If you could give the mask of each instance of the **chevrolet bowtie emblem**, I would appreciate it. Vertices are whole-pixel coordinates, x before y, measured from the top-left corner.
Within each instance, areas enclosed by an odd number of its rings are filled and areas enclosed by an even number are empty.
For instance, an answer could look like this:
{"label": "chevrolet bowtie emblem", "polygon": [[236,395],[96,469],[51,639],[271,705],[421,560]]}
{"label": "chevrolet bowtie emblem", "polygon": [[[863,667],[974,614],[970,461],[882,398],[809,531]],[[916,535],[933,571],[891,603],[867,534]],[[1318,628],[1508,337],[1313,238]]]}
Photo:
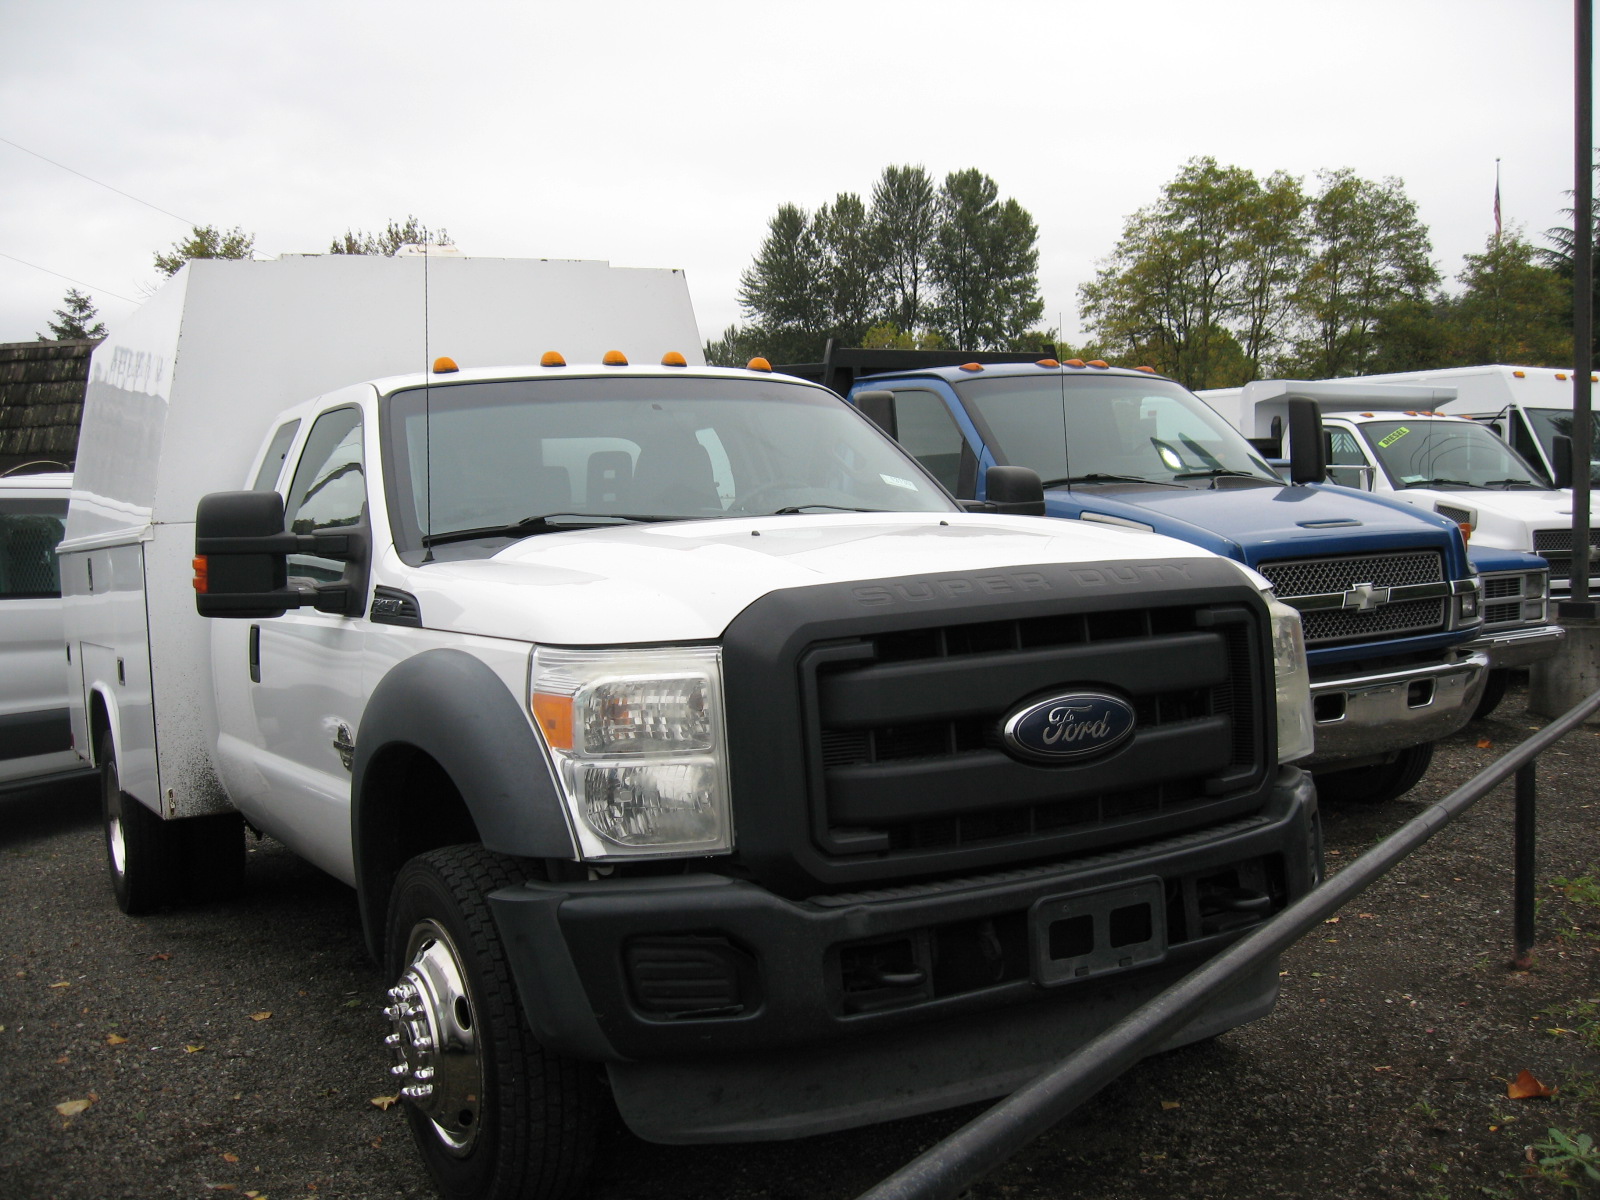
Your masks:
{"label": "chevrolet bowtie emblem", "polygon": [[1358,583],[1343,593],[1343,609],[1359,612],[1368,612],[1383,604],[1389,603],[1390,589],[1386,587],[1376,587],[1370,583]]}

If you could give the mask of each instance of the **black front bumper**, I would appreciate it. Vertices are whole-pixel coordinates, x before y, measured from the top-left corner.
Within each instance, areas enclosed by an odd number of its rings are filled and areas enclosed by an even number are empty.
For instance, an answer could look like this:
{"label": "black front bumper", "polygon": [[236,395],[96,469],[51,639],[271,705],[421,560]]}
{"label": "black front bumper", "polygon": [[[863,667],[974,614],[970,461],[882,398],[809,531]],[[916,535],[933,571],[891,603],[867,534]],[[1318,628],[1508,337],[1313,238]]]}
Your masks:
{"label": "black front bumper", "polygon": [[[647,1064],[689,1059],[703,1067],[722,1054],[741,1058],[786,1049],[848,1043],[956,1018],[981,1027],[985,1013],[1021,1006],[1069,1009],[1110,992],[1125,996],[1117,1015],[1149,997],[1140,983],[1198,963],[1310,889],[1319,877],[1315,794],[1306,774],[1283,767],[1260,813],[1163,840],[1063,862],[951,880],[794,901],[744,881],[708,874],[551,884],[532,882],[493,893],[490,900],[532,1028],[547,1049],[580,1059]],[[1095,895],[1134,895],[1140,890],[1166,900],[1156,919],[1161,934],[1119,961],[1093,951],[1077,974],[1053,972],[1038,950],[1038,913],[1094,908]],[[977,975],[951,966],[970,943],[989,950]],[[1029,930],[1019,964],[1013,930]],[[936,947],[937,962],[917,958],[917,947]],[[690,999],[674,1007],[672,988],[682,984]],[[707,965],[722,981],[707,991]],[[1230,910],[1230,892],[1245,898]]]}

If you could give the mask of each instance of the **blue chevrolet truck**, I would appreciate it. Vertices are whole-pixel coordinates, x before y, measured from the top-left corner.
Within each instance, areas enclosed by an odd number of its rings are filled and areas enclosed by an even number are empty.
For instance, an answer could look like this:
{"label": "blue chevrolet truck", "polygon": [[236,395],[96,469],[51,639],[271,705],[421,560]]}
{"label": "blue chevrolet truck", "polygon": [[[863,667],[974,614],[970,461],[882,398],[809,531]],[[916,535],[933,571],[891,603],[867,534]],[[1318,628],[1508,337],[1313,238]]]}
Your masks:
{"label": "blue chevrolet truck", "polygon": [[[1316,745],[1308,766],[1325,796],[1381,800],[1401,795],[1426,773],[1434,741],[1464,726],[1482,700],[1492,649],[1482,632],[1481,587],[1457,525],[1441,517],[1323,482],[1323,459],[1300,464],[1295,482],[1286,482],[1235,429],[1181,385],[1150,370],[998,353],[840,349],[830,345],[825,362],[777,368],[825,383],[855,403],[935,475],[958,500],[985,500],[985,471],[994,464],[1030,467],[1045,481],[1046,514],[1178,537],[1244,563],[1270,579],[1279,597],[1301,611],[1311,668]],[[1305,444],[1322,451],[1321,430]]]}

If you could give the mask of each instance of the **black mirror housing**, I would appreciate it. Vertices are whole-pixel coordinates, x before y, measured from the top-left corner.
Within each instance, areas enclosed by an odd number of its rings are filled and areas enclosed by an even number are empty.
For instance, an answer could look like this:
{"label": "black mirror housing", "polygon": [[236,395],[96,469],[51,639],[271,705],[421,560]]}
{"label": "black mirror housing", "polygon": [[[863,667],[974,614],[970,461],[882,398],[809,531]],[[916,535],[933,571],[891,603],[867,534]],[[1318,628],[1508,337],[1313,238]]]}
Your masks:
{"label": "black mirror housing", "polygon": [[1028,467],[997,465],[989,468],[985,475],[986,511],[1016,515],[1044,516],[1046,512],[1043,485],[1039,474]]}
{"label": "black mirror housing", "polygon": [[1288,399],[1288,428],[1290,447],[1290,482],[1296,484],[1322,482],[1327,473],[1327,445],[1319,408],[1314,401],[1300,396]]}
{"label": "black mirror housing", "polygon": [[864,390],[854,393],[852,400],[861,412],[892,439],[898,441],[897,422],[894,407],[894,392],[887,390]]}
{"label": "black mirror housing", "polygon": [[1552,438],[1552,464],[1554,471],[1554,486],[1559,489],[1572,488],[1573,462],[1573,450],[1571,436],[1558,434]]}
{"label": "black mirror housing", "polygon": [[365,540],[360,529],[338,529],[299,535],[285,531],[283,498],[274,491],[217,492],[202,497],[197,508],[195,528],[195,585],[197,611],[201,616],[262,619],[280,616],[289,608],[313,606],[319,611],[359,616],[363,590],[340,583],[305,589],[288,586],[287,557],[289,553],[306,552],[342,561],[361,562]]}

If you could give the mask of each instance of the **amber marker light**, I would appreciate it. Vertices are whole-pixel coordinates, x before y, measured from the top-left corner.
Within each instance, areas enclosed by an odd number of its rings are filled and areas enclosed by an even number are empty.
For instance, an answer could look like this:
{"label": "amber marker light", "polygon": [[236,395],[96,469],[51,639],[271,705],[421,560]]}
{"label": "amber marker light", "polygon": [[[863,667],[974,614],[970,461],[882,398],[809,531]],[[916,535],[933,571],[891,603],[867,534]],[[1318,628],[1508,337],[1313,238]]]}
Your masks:
{"label": "amber marker light", "polygon": [[970,362],[961,365],[959,369],[970,372],[980,372],[984,370],[982,363]]}
{"label": "amber marker light", "polygon": [[687,367],[686,358],[682,353],[675,351],[669,351],[662,356],[661,365],[669,367]]}
{"label": "amber marker light", "polygon": [[1515,370],[1517,371],[1513,371],[1513,376],[1516,378],[1526,378],[1526,372],[1519,370]]}
{"label": "amber marker light", "polygon": [[1157,372],[1153,366],[1145,365],[1134,367],[1133,369],[1140,372],[1152,374],[1156,374]]}
{"label": "amber marker light", "polygon": [[602,359],[603,365],[614,366],[624,366],[629,365],[626,357],[622,352],[615,350],[610,350],[605,353]]}
{"label": "amber marker light", "polygon": [[1555,379],[1558,381],[1566,381],[1568,377],[1565,373],[1559,372],[1555,374]]}
{"label": "amber marker light", "polygon": [[750,359],[746,366],[748,370],[766,372],[770,373],[773,369],[770,363],[766,358],[760,357],[755,357]]}
{"label": "amber marker light", "polygon": [[1102,360],[1088,360],[1087,367],[1098,369],[1108,369],[1109,364]]}
{"label": "amber marker light", "polygon": [[208,559],[204,556],[197,556],[192,559],[192,566],[194,573],[192,583],[195,592],[204,594],[208,592]]}
{"label": "amber marker light", "polygon": [[1071,368],[1082,368],[1086,365],[1084,361],[1080,359],[1069,359],[1071,360],[1066,360],[1065,365]]}
{"label": "amber marker light", "polygon": [[533,714],[548,744],[552,749],[571,750],[573,745],[573,701],[572,696],[534,692],[532,699]]}
{"label": "amber marker light", "polygon": [[433,373],[452,373],[459,370],[458,366],[454,360],[447,356],[439,356],[434,361],[432,367]]}
{"label": "amber marker light", "polygon": [[551,350],[545,352],[540,359],[540,365],[547,368],[556,367],[563,367],[567,365],[563,355],[556,351]]}
{"label": "amber marker light", "polygon": [[1058,368],[1060,365],[1059,361],[1049,358],[1037,361],[1036,365],[1044,368]]}

